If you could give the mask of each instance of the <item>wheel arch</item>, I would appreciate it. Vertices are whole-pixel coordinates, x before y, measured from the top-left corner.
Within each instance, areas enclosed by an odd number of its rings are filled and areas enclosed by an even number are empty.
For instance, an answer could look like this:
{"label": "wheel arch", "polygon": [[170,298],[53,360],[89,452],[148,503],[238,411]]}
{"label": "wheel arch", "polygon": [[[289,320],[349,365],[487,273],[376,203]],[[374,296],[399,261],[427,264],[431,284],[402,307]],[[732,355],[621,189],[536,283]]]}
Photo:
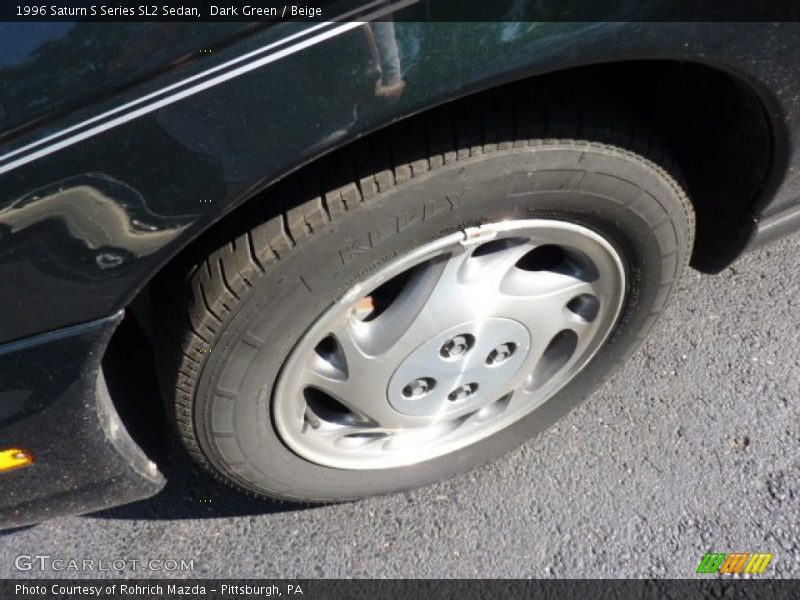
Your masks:
{"label": "wheel arch", "polygon": [[470,90],[442,104],[431,106],[398,120],[388,120],[346,142],[318,148],[313,156],[288,174],[267,182],[240,202],[221,219],[207,226],[161,268],[161,272],[196,251],[196,247],[212,245],[223,222],[233,220],[250,205],[275,187],[281,186],[284,205],[273,210],[286,209],[295,201],[291,195],[305,175],[322,163],[335,164],[337,153],[342,155],[365,140],[425,117],[429,112],[443,108],[457,112],[465,105],[504,88],[535,83],[543,89],[552,88],[578,93],[585,97],[597,96],[637,115],[662,138],[682,171],[698,218],[696,241],[691,260],[692,267],[707,273],[718,272],[735,260],[746,246],[754,230],[757,212],[774,191],[784,168],[786,136],[769,116],[774,111],[768,93],[757,84],[720,67],[696,62],[660,59],[599,63],[569,68]]}

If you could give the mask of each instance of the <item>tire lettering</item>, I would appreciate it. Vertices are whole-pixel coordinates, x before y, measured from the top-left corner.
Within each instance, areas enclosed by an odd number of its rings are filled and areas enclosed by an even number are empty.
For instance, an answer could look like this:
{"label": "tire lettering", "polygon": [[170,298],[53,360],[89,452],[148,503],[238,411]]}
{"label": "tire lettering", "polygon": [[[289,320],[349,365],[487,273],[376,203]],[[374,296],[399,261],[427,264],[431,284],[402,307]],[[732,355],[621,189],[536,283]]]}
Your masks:
{"label": "tire lettering", "polygon": [[364,236],[361,236],[352,241],[345,247],[340,249],[339,252],[343,265],[352,261],[354,257],[365,252],[370,248],[368,235]]}
{"label": "tire lettering", "polygon": [[390,222],[386,222],[378,226],[377,228],[370,232],[369,237],[372,248],[381,242],[381,241],[395,233],[395,223],[391,220]]}
{"label": "tire lettering", "polygon": [[396,221],[384,222],[366,234],[352,240],[338,251],[342,264],[346,265],[359,255],[376,246],[394,233],[402,231],[414,223],[420,222],[435,216],[461,207],[461,200],[458,194],[452,194],[443,198],[427,201],[422,206],[397,216]]}

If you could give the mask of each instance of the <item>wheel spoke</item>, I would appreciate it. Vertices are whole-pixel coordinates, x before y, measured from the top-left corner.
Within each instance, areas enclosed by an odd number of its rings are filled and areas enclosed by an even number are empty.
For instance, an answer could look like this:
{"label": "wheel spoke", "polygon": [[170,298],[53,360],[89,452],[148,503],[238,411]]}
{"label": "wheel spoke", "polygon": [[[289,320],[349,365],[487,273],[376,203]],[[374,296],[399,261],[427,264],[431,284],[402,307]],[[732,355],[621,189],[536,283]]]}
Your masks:
{"label": "wheel spoke", "polygon": [[332,439],[353,436],[359,436],[367,434],[378,436],[387,436],[392,435],[393,430],[373,426],[363,425],[333,424],[321,421],[318,427],[314,428],[314,435],[323,436]]}
{"label": "wheel spoke", "polygon": [[399,355],[403,354],[418,346],[430,337],[430,332],[440,330],[445,326],[476,321],[495,313],[497,297],[496,284],[503,272],[526,251],[518,247],[511,248],[490,257],[472,258],[473,247],[456,246],[449,254],[430,264],[416,284],[420,290],[419,297],[424,297],[424,302],[414,301],[413,318],[406,320],[406,326],[395,341]]}
{"label": "wheel spoke", "polygon": [[574,324],[580,326],[586,320],[573,313],[567,308],[568,304],[576,298],[583,296],[594,299],[599,303],[598,293],[593,284],[568,275],[547,271],[530,273],[514,268],[501,283],[501,292],[498,299],[498,312],[525,323],[539,326],[544,323],[550,325],[554,320],[564,327]]}
{"label": "wheel spoke", "polygon": [[304,385],[323,391],[345,407],[358,415],[363,422],[389,429],[402,427],[409,421],[389,406],[386,396],[386,387],[395,365],[384,357],[375,357],[367,355],[357,336],[357,324],[348,323],[333,335],[343,357],[345,368],[335,376],[331,376],[330,370],[312,367],[307,370]]}
{"label": "wheel spoke", "polygon": [[[496,292],[501,282],[506,275],[523,256],[535,248],[536,244],[530,240],[524,241],[517,239],[486,253],[483,245],[470,249],[465,265],[461,268],[462,272],[462,278],[476,288],[486,290],[490,292]],[[505,241],[500,239],[486,244],[501,244]]]}

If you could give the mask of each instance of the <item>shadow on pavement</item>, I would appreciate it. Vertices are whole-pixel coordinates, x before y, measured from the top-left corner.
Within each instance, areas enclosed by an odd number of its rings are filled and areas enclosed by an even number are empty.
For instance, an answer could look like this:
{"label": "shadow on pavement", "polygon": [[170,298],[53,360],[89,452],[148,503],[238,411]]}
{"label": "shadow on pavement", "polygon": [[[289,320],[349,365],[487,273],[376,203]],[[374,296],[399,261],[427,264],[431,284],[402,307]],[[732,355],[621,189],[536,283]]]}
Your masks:
{"label": "shadow on pavement", "polygon": [[317,506],[255,498],[227,487],[191,463],[188,458],[180,456],[174,458],[165,473],[167,483],[164,489],[157,495],[147,499],[94,513],[87,515],[93,518],[162,520],[167,519],[209,519],[236,516],[259,515],[311,509]]}
{"label": "shadow on pavement", "polygon": [[89,514],[93,518],[124,519],[198,519],[275,513],[308,509],[316,506],[255,498],[226,486],[194,464],[182,449],[178,448],[173,433],[169,428],[157,384],[152,350],[144,330],[127,314],[110,343],[103,365],[104,372],[111,396],[122,421],[137,444],[157,464],[167,480],[166,488],[151,498]]}
{"label": "shadow on pavement", "polygon": [[26,525],[24,526],[16,527],[8,529],[0,530],[0,538],[22,532],[36,527],[36,525]]}

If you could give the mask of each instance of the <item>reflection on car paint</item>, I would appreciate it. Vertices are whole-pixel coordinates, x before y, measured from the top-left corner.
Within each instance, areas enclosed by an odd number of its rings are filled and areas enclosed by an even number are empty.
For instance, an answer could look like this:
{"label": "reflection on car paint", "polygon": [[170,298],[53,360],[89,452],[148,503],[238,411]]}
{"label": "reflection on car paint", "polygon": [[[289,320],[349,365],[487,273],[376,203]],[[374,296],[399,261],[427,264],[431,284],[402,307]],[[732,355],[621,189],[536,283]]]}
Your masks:
{"label": "reflection on car paint", "polygon": [[90,175],[57,182],[22,198],[0,211],[0,222],[12,234],[19,235],[45,221],[58,221],[64,226],[60,230],[70,237],[81,242],[86,249],[94,254],[97,265],[102,269],[114,268],[122,264],[127,256],[142,257],[154,253],[177,236],[190,224],[195,215],[187,215],[181,219],[173,216],[167,219],[150,211],[140,194],[125,184],[100,175]]}

